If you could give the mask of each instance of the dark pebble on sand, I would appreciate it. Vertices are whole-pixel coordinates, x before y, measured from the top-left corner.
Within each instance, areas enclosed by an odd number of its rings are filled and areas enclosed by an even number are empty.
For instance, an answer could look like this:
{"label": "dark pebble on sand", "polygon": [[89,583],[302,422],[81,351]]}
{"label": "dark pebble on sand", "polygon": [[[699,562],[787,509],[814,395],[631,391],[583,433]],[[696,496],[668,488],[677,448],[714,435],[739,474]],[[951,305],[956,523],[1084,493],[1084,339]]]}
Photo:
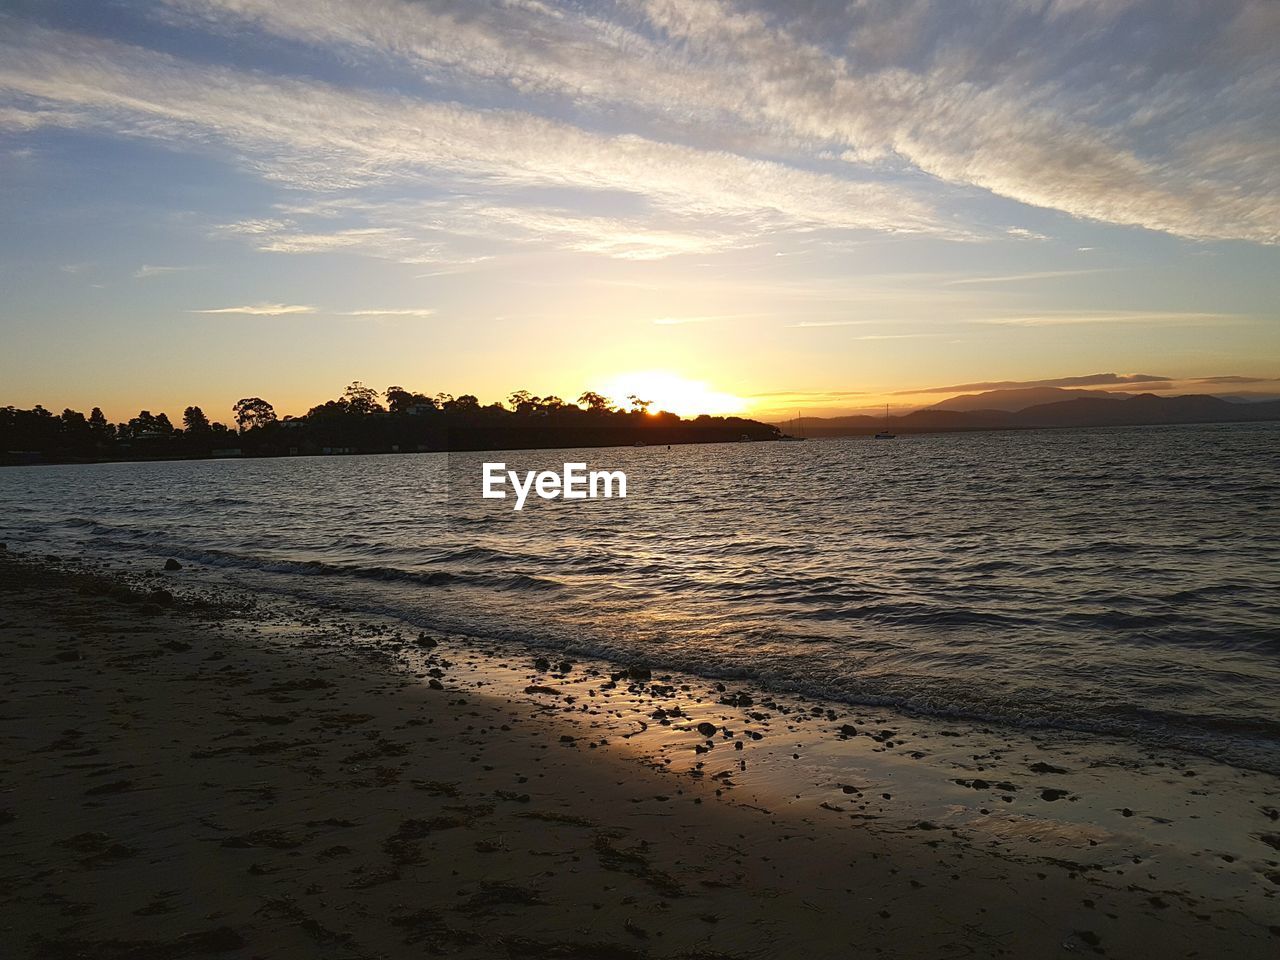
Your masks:
{"label": "dark pebble on sand", "polygon": [[182,569],[182,565],[175,559],[170,558],[165,561],[164,568],[165,571],[176,571]]}
{"label": "dark pebble on sand", "polygon": [[1029,768],[1032,772],[1046,774],[1065,774],[1069,772],[1068,770],[1042,762],[1038,762],[1029,766]]}
{"label": "dark pebble on sand", "polygon": [[718,728],[713,723],[703,721],[697,725],[697,732],[703,736],[710,737],[716,733]]}

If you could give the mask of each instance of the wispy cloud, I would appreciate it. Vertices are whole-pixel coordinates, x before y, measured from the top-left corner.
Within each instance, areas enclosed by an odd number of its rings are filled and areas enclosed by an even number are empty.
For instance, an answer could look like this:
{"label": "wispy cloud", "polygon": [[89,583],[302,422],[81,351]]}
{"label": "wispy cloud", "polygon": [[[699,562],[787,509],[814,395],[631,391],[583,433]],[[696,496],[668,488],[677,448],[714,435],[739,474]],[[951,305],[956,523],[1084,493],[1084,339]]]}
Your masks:
{"label": "wispy cloud", "polygon": [[401,308],[381,309],[369,308],[343,312],[338,315],[352,317],[412,317],[425,318],[435,315],[436,310],[428,308]]}
{"label": "wispy cloud", "polygon": [[1280,382],[1278,378],[1235,375],[1216,376],[1195,378],[1193,382],[1206,385],[1242,385],[1272,383]]}
{"label": "wispy cloud", "polygon": [[974,317],[970,322],[995,325],[1039,327],[1048,326],[1094,324],[1194,325],[1224,323],[1246,319],[1242,315],[1211,312],[1191,312],[1148,310],[1107,311],[1077,311],[1066,310],[1031,314],[1013,314],[1005,316]]}
{"label": "wispy cloud", "polygon": [[189,310],[188,313],[216,315],[277,316],[305,314],[311,314],[316,312],[316,307],[301,305],[289,305],[281,303],[261,303],[259,304],[206,309]]}
{"label": "wispy cloud", "polygon": [[1072,388],[1077,387],[1138,385],[1170,383],[1173,378],[1162,376],[1137,373],[1131,374],[1099,373],[1088,375],[1032,380],[1013,381],[1009,380],[966,383],[899,391],[894,395],[910,395],[932,393],[943,393],[954,394],[995,390],[1044,387]]}
{"label": "wispy cloud", "polygon": [[720,314],[714,315],[667,316],[652,319],[652,324],[664,326],[671,326],[706,323],[737,319],[744,319],[759,316],[761,314]]}
{"label": "wispy cloud", "polygon": [[825,328],[859,326],[866,325],[876,321],[868,320],[832,320],[830,321],[804,321],[788,325],[792,328]]}
{"label": "wispy cloud", "polygon": [[136,279],[145,279],[188,271],[194,268],[187,266],[169,266],[144,264],[136,270],[132,276]]}
{"label": "wispy cloud", "polygon": [[[629,134],[601,134],[525,111],[467,108],[458,104],[383,95],[187,62],[132,46],[28,27],[0,47],[0,92],[56,113],[64,124],[172,143],[217,146],[258,174],[301,190],[322,192],[398,184],[443,189],[445,198],[434,203],[434,229],[465,233],[472,230],[525,240],[535,237],[574,249],[618,257],[644,259],[730,247],[779,230],[868,230],[960,236],[963,231],[939,218],[923,196],[890,183],[845,178],[733,153]],[[266,219],[246,223],[260,249],[289,253],[421,243],[422,225],[406,233],[400,229],[415,201],[365,205],[363,226],[301,230]],[[530,203],[525,191],[576,190],[583,205],[574,210]],[[601,202],[613,196],[640,201],[625,218],[601,213]]]}
{"label": "wispy cloud", "polygon": [[[993,4],[960,8],[931,0],[860,3],[823,9],[763,0],[638,0],[586,11],[552,2],[479,5],[448,0],[431,4],[378,0],[357,4],[300,4],[287,0],[167,0],[169,11],[191,23],[253,30],[415,71],[419,76],[517,90],[533,104],[569,100],[582,110],[607,111],[685,136],[781,151],[818,144],[820,153],[841,155],[852,166],[876,170],[903,164],[941,179],[1082,217],[1198,237],[1226,237],[1274,242],[1280,233],[1280,195],[1272,175],[1280,150],[1273,136],[1280,65],[1272,54],[1280,34],[1280,15],[1268,0],[1245,0],[1219,5],[1192,4],[1139,19],[1119,15],[1136,4],[1076,2]],[[1035,231],[1014,227],[1008,235],[1037,239]],[[1022,55],[1005,56],[1012,43]]]}
{"label": "wispy cloud", "polygon": [[958,278],[947,281],[947,285],[966,285],[1010,283],[1067,277],[1109,272],[1109,268],[1096,268],[1094,269],[1054,270],[1016,274]]}
{"label": "wispy cloud", "polygon": [[868,393],[861,391],[772,391],[759,393],[749,394],[749,399],[763,399],[774,400],[787,399],[809,401],[832,401],[865,397]]}
{"label": "wispy cloud", "polygon": [[[933,0],[858,3],[821,12],[769,0],[631,0],[585,9],[556,2],[489,4],[379,0],[346,4],[263,0],[164,0],[164,17],[190,30],[269,35],[303,44],[339,63],[355,61],[405,78],[400,96],[186,60],[134,46],[17,24],[0,47],[0,129],[27,131],[49,124],[211,150],[270,180],[315,196],[400,185],[409,192],[399,200],[356,200],[345,218],[317,225],[306,212],[245,223],[241,235],[262,251],[293,254],[353,253],[426,264],[457,237],[497,244],[543,244],[627,261],[736,250],[785,233],[873,231],[967,238],[984,234],[1043,241],[1047,236],[1025,227],[971,229],[939,208],[976,187],[1035,206],[1197,238],[1280,240],[1280,146],[1273,136],[1280,65],[1269,53],[1280,40],[1280,16],[1263,0],[1175,11],[1131,25],[1102,3],[986,5],[963,13]],[[472,107],[438,93],[441,88],[471,91],[512,108]],[[438,194],[430,222],[415,217],[425,186]],[[607,212],[618,195],[635,199],[623,215]],[[1016,43],[1025,55],[1010,61],[994,45]],[[1135,62],[1130,32],[1140,29],[1142,56]],[[555,206],[531,194],[558,191]]]}
{"label": "wispy cloud", "polygon": [[906,339],[927,339],[941,336],[941,334],[917,333],[912,333],[908,334],[887,334],[865,335],[852,338],[858,341],[880,341]]}

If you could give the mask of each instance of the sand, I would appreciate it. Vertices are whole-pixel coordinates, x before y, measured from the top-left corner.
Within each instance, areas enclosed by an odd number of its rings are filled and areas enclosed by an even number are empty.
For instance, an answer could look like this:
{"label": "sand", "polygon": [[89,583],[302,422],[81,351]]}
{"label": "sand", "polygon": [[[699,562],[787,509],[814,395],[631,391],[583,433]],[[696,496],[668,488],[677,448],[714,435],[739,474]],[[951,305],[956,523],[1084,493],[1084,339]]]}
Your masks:
{"label": "sand", "polygon": [[0,956],[69,958],[290,957],[702,958],[1055,956],[1065,953],[1119,957],[1274,957],[1280,945],[1275,777],[1068,736],[1026,734],[853,711],[604,664],[554,662],[334,610],[309,610],[188,587],[179,574],[121,581],[66,564],[0,553],[0,844]]}

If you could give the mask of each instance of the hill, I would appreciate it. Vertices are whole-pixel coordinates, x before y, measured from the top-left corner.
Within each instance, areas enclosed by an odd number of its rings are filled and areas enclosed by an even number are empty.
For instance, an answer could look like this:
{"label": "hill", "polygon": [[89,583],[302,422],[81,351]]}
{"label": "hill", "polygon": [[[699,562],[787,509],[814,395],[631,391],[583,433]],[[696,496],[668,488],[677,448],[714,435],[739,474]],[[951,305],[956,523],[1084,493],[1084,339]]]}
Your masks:
{"label": "hill", "polygon": [[[936,406],[888,419],[890,431],[903,434],[987,430],[1086,427],[1091,426],[1130,426],[1280,420],[1280,401],[1237,403],[1206,395],[1163,397],[1151,394],[1140,394],[1124,398],[1113,395],[1081,397],[1040,404],[1014,411],[991,409],[969,411],[942,409]],[[873,435],[885,427],[885,418],[876,416],[849,416],[833,418],[806,417],[803,421],[804,435],[811,437]]]}
{"label": "hill", "polygon": [[1032,387],[994,390],[981,393],[954,396],[933,405],[930,409],[961,411],[995,410],[1015,412],[1034,406],[1079,398],[1118,400],[1126,399],[1134,395],[1128,393],[1051,387]]}

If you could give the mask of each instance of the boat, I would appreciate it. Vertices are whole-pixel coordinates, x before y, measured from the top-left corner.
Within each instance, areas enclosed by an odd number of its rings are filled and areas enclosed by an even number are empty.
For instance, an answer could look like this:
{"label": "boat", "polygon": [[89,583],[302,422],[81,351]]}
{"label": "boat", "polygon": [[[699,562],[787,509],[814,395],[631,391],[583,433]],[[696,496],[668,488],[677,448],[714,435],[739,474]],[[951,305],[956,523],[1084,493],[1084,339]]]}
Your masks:
{"label": "boat", "polygon": [[875,435],[874,439],[881,440],[896,439],[896,434],[890,432],[888,427],[889,423],[889,407],[886,403],[885,410],[885,429]]}
{"label": "boat", "polygon": [[777,438],[781,441],[790,442],[797,442],[806,440],[803,434],[802,421],[798,410],[795,421],[796,427],[796,435],[782,434]]}

